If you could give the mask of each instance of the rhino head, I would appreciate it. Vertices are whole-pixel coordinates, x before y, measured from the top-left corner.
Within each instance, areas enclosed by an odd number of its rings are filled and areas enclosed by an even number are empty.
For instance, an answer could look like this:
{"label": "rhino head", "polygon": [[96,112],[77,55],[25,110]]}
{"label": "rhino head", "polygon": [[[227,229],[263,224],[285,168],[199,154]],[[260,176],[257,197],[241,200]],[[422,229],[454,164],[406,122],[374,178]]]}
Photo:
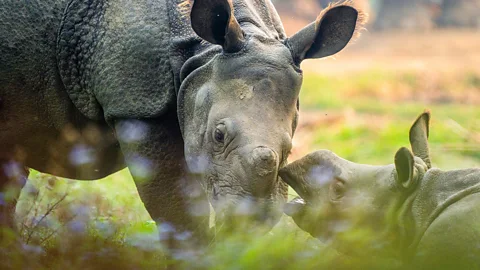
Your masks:
{"label": "rhino head", "polygon": [[336,248],[348,254],[358,254],[359,250],[349,245],[345,245],[346,241],[335,241],[336,237],[341,237],[341,232],[350,229],[364,229],[377,235],[371,239],[385,243],[391,243],[388,233],[390,223],[397,221],[391,220],[400,206],[412,192],[430,167],[428,144],[428,127],[430,115],[427,111],[418,117],[410,130],[410,141],[413,153],[406,147],[401,148],[395,153],[394,164],[383,166],[374,166],[354,163],[339,157],[330,151],[322,150],[312,153],[280,170],[279,174],[283,180],[291,186],[301,197],[294,200],[285,207],[286,214],[292,216],[298,226],[319,239],[330,240]]}
{"label": "rhino head", "polygon": [[[325,57],[335,54],[344,48],[355,33],[359,16],[357,10],[347,5],[333,6],[321,14],[318,20],[291,37],[286,39],[267,37],[254,22],[242,20],[240,24],[234,14],[231,2],[226,0],[214,0],[210,1],[195,1],[192,7],[191,16],[192,29],[208,44],[216,44],[220,52],[185,77],[179,91],[178,113],[185,144],[185,156],[190,171],[198,176],[218,217],[237,211],[253,216],[258,220],[276,222],[282,214],[274,204],[286,202],[287,187],[283,182],[278,180],[278,171],[285,163],[292,146],[292,139],[297,123],[299,101],[298,97],[302,82],[302,72],[299,65],[304,59]],[[235,11],[242,16],[242,11]]]}

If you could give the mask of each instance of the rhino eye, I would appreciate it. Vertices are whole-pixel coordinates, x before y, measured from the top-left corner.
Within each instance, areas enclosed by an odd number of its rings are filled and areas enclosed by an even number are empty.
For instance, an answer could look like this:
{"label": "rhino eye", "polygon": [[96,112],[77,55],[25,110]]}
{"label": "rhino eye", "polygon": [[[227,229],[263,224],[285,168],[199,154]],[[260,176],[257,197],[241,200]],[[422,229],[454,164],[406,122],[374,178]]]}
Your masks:
{"label": "rhino eye", "polygon": [[330,187],[330,196],[331,200],[336,201],[340,200],[344,195],[346,190],[346,187],[345,182],[339,179],[335,179],[335,181]]}
{"label": "rhino eye", "polygon": [[224,142],[225,136],[224,132],[221,130],[219,129],[221,128],[216,128],[214,134],[214,138],[217,142],[222,143]]}

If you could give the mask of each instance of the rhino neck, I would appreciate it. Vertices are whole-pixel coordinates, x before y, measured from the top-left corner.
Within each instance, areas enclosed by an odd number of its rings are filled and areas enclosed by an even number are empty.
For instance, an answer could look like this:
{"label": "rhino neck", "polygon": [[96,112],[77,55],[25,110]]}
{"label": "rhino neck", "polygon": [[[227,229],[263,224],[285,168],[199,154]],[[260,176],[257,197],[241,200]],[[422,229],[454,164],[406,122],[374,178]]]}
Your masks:
{"label": "rhino neck", "polygon": [[[401,260],[405,255],[402,253],[407,250],[414,240],[417,233],[417,228],[412,211],[418,195],[418,188],[407,192],[400,191],[395,182],[395,176],[396,172],[395,165],[377,166],[350,163],[351,177],[362,176],[357,181],[365,180],[366,187],[375,191],[372,195],[373,199],[371,207],[377,207],[375,213],[378,215],[369,217],[375,221],[372,223],[374,231],[378,231],[377,239],[386,247],[383,250],[387,256],[396,256]],[[371,183],[371,179],[376,179],[375,183]]]}
{"label": "rhino neck", "polygon": [[[419,240],[428,226],[431,222],[424,222],[430,217],[434,209],[427,209],[422,206],[425,199],[425,193],[424,188],[428,183],[429,175],[438,173],[436,169],[431,169],[419,179],[417,184],[414,189],[407,192],[397,190],[396,194],[391,201],[386,212],[386,227],[384,232],[385,238],[389,240],[391,249],[400,259],[408,259],[414,253]],[[437,204],[433,202],[427,204],[435,208]],[[428,198],[434,198],[435,194],[428,193]]]}
{"label": "rhino neck", "polygon": [[[170,63],[174,79],[175,91],[177,95],[183,80],[190,73],[204,64],[210,60],[201,53],[205,51],[215,50],[215,47],[220,47],[205,42],[195,34],[192,28],[189,15],[193,1],[187,0],[166,0],[170,33]],[[188,62],[196,62],[193,64],[185,64]],[[182,76],[182,69],[186,70]]]}
{"label": "rhino neck", "polygon": [[399,224],[408,229],[407,239],[403,241],[402,249],[406,251],[408,256],[416,250],[425,233],[431,225],[447,208],[468,196],[480,193],[480,169],[475,168],[459,170],[445,171],[434,168],[427,171],[423,177],[416,190],[404,202],[398,215]]}
{"label": "rhino neck", "polygon": [[99,104],[93,95],[89,85],[91,81],[89,69],[92,65],[91,60],[95,48],[99,41],[98,35],[100,27],[105,11],[105,4],[103,0],[95,0],[88,3],[84,1],[70,0],[66,5],[60,27],[58,31],[56,54],[57,54],[57,63],[61,79],[70,98],[77,108],[89,119],[99,120],[103,120],[102,110]]}
{"label": "rhino neck", "polygon": [[407,194],[399,194],[393,198],[389,204],[385,215],[386,225],[384,232],[384,238],[389,240],[391,251],[396,255],[402,258],[405,257],[409,247],[413,242],[417,233],[417,227],[412,214],[412,208],[418,196],[418,190],[415,190]]}

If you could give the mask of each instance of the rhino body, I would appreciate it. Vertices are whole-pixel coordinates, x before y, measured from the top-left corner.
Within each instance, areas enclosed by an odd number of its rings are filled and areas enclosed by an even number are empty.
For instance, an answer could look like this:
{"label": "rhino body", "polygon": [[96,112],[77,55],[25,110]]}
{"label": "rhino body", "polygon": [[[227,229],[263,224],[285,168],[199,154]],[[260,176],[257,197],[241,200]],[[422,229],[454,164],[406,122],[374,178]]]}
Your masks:
{"label": "rhino body", "polygon": [[[372,252],[372,245],[383,247],[378,250],[373,249],[375,253],[396,257],[408,266],[421,266],[438,267],[442,269],[476,269],[480,267],[478,245],[480,238],[480,168],[446,171],[431,167],[427,141],[428,133],[429,113],[420,116],[412,127],[410,137],[413,153],[408,148],[402,148],[395,154],[395,164],[383,166],[374,166],[354,163],[341,158],[327,150],[320,150],[290,164],[280,172],[281,177],[296,190],[303,199],[296,199],[287,206],[286,211],[302,229],[321,239],[333,239],[335,247],[348,254],[358,255],[364,251]],[[342,237],[335,227],[346,222],[356,229],[365,229],[374,234],[368,242],[368,247],[352,245],[348,241],[342,242]]]}
{"label": "rhino body", "polygon": [[209,213],[208,200],[220,213],[244,199],[258,206],[259,211],[252,215],[275,224],[281,213],[272,209],[286,198],[286,185],[278,180],[278,168],[283,165],[290,150],[298,112],[298,94],[302,80],[299,64],[305,59],[329,56],[343,49],[354,34],[361,17],[355,8],[344,4],[333,6],[322,13],[318,20],[290,38],[286,36],[277,13],[270,1],[236,0],[211,0],[183,1],[177,0],[103,1],[57,0],[27,1],[5,0],[0,7],[0,189],[3,201],[0,207],[1,224],[12,224],[11,213],[15,206],[15,190],[22,186],[28,174],[25,166],[47,173],[68,178],[90,180],[99,179],[128,166],[136,183],[140,196],[154,221],[168,222],[181,231],[205,231]]}

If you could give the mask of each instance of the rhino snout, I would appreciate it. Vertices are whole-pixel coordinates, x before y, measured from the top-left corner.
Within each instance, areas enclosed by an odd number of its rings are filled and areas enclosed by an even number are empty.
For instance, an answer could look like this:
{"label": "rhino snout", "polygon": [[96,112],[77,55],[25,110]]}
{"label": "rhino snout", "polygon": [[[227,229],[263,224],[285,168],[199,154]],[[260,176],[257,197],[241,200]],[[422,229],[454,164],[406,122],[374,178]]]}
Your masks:
{"label": "rhino snout", "polygon": [[266,176],[276,171],[278,166],[278,160],[277,155],[271,148],[261,146],[254,149],[251,156],[253,168],[258,176]]}

